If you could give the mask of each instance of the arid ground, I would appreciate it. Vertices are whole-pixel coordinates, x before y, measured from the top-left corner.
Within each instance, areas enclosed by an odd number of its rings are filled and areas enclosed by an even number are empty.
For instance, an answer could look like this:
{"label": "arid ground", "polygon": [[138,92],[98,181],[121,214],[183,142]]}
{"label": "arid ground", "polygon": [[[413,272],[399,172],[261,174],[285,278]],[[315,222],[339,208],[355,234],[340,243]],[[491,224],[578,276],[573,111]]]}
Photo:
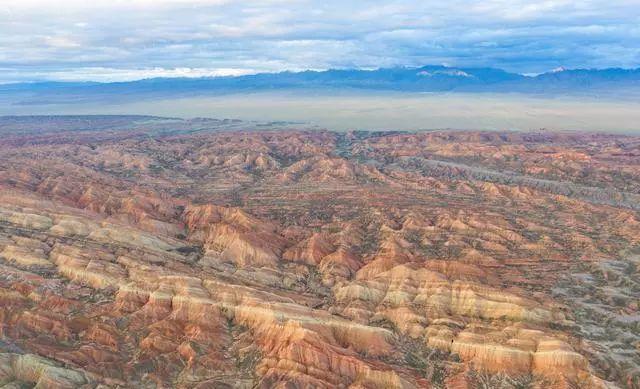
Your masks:
{"label": "arid ground", "polygon": [[17,117],[0,119],[0,386],[51,388],[254,388],[640,388],[640,136],[568,132],[492,132],[488,131],[374,132],[308,130],[289,123],[264,125],[206,119],[183,120],[105,116],[97,117]]}
{"label": "arid ground", "polygon": [[0,115],[65,114],[139,114],[188,118],[193,117],[214,117],[263,122],[293,121],[307,126],[312,125],[337,131],[360,130],[408,130],[457,129],[526,131],[537,130],[604,131],[610,133],[640,135],[640,94],[621,93],[614,96],[557,96],[508,93],[416,93],[373,91],[335,91],[284,90],[280,91],[246,93],[226,93],[219,95],[173,96],[150,98],[134,94],[96,97],[82,96],[71,98],[33,96],[21,98],[0,95]]}

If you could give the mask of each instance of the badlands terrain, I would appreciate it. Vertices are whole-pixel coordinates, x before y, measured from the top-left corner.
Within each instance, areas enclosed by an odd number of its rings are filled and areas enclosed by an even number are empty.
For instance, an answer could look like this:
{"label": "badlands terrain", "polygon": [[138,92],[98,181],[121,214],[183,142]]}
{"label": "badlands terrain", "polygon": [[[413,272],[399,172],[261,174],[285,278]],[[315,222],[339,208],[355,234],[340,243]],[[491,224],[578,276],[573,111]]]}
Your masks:
{"label": "badlands terrain", "polygon": [[104,116],[100,117],[6,117],[0,119],[0,386],[7,388],[557,388],[640,388],[640,137],[581,133],[436,131],[432,132],[336,132],[299,128],[287,123],[260,124],[206,119],[189,120]]}

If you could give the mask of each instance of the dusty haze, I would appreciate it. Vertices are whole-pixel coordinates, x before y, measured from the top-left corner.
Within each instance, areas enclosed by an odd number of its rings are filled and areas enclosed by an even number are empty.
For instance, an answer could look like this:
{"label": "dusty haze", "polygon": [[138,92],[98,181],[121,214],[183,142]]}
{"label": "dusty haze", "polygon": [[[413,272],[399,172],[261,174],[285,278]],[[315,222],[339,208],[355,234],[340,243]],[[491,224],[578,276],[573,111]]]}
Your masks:
{"label": "dusty haze", "polygon": [[515,94],[472,94],[356,92],[319,93],[282,91],[149,100],[134,102],[112,102],[108,101],[55,104],[48,103],[23,105],[16,101],[0,100],[0,115],[41,114],[144,114],[166,116],[232,118],[263,121],[298,121],[336,130],[359,129],[380,129],[412,130],[445,128],[501,130],[535,130],[539,129],[599,131],[637,134],[640,121],[640,100],[628,97],[618,101],[593,97],[534,97]]}

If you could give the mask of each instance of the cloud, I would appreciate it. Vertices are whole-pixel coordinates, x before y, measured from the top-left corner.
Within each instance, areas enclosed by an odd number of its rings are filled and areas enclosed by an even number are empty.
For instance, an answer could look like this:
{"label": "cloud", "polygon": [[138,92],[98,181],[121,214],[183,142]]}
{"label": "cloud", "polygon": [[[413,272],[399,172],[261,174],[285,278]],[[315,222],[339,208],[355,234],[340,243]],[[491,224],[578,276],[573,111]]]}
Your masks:
{"label": "cloud", "polygon": [[0,67],[6,70],[0,77],[0,82],[41,79],[88,79],[111,80],[178,75],[195,76],[270,71],[353,67],[408,66],[444,63],[457,66],[493,66],[524,73],[542,72],[557,67],[640,67],[640,9],[637,0],[596,0],[576,1],[552,0],[533,2],[522,0],[379,1],[249,0],[241,2],[222,0],[69,0],[62,2],[39,0],[5,0],[0,5]]}
{"label": "cloud", "polygon": [[82,46],[80,42],[71,37],[59,36],[47,36],[43,39],[45,45],[53,48],[68,49],[75,48],[79,48]]}

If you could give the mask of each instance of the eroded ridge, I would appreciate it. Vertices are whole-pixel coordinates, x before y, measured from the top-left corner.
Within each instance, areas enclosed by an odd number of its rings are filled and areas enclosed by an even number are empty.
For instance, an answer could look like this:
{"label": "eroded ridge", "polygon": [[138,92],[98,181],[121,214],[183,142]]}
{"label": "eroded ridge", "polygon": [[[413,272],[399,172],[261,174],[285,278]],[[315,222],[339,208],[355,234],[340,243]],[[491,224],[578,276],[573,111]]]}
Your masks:
{"label": "eroded ridge", "polygon": [[167,134],[125,129],[105,132],[75,130],[71,137],[63,127],[39,132],[27,129],[0,142],[0,384],[10,387],[68,388],[123,387],[351,387],[355,388],[476,387],[637,388],[639,384],[638,262],[640,219],[635,201],[640,195],[640,138],[581,134],[463,132],[373,133],[290,130],[172,132]]}

